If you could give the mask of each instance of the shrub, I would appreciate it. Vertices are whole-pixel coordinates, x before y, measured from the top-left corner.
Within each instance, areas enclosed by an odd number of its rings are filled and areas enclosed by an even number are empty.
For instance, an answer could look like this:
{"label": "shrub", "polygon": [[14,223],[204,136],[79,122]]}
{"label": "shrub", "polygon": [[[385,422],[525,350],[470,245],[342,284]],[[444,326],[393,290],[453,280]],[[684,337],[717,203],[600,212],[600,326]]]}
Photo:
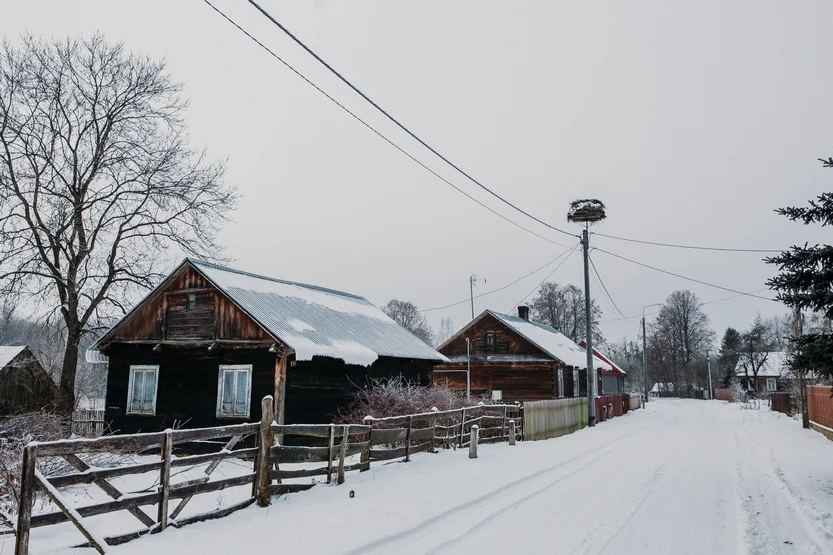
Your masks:
{"label": "shrub", "polygon": [[441,411],[459,408],[467,405],[464,393],[442,386],[421,386],[408,381],[401,377],[386,379],[376,379],[358,392],[346,411],[341,411],[336,419],[337,423],[360,423],[368,415],[378,418],[407,415],[427,412],[435,408]]}

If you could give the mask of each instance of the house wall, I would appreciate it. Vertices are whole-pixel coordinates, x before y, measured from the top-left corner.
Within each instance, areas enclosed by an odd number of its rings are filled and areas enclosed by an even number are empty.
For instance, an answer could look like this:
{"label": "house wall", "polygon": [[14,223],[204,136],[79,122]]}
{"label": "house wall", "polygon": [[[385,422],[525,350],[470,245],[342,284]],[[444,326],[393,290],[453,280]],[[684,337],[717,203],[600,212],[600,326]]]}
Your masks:
{"label": "house wall", "polygon": [[[745,390],[749,390],[751,384],[753,391],[765,393],[767,392],[767,381],[768,377],[758,376],[757,379],[750,375],[748,379],[744,376],[739,376],[738,380],[741,386]],[[791,390],[792,380],[778,377],[777,377],[776,382],[777,390],[779,392]]]}
{"label": "house wall", "polygon": [[49,408],[57,400],[58,390],[57,386],[29,349],[25,349],[0,370],[0,416],[16,414]]}
{"label": "house wall", "polygon": [[606,375],[602,374],[602,380],[603,390],[604,394],[609,394],[622,393],[622,380],[620,376],[616,375]]}
{"label": "house wall", "polygon": [[[504,402],[519,402],[552,399],[564,396],[558,389],[558,370],[564,370],[563,365],[554,361],[548,362],[496,362],[475,361],[471,362],[471,395],[483,395],[500,389]],[[437,365],[434,370],[433,379],[434,384],[462,391],[466,391],[466,363],[446,363]],[[568,397],[572,396],[572,372],[568,371],[569,376],[563,382]]]}
{"label": "house wall", "polygon": [[[108,379],[105,409],[105,421],[110,423],[113,432],[128,433],[155,431],[178,425],[190,428],[205,427],[260,420],[260,402],[263,397],[274,393],[274,382],[276,355],[265,349],[232,349],[210,352],[205,348],[194,349],[166,347],[159,351],[153,351],[152,345],[123,345],[113,344],[109,351]],[[251,414],[249,419],[215,418],[220,364],[252,364]],[[126,414],[128,394],[129,370],[131,365],[159,365],[159,375],[155,416]]]}
{"label": "house wall", "polygon": [[[490,314],[486,314],[464,333],[442,348],[440,352],[446,356],[463,355],[467,354],[466,337],[470,339],[472,356],[482,356],[494,354],[536,355],[541,357],[550,358],[547,354]],[[488,331],[494,332],[496,337],[495,343],[493,347],[486,346],[485,337]]]}

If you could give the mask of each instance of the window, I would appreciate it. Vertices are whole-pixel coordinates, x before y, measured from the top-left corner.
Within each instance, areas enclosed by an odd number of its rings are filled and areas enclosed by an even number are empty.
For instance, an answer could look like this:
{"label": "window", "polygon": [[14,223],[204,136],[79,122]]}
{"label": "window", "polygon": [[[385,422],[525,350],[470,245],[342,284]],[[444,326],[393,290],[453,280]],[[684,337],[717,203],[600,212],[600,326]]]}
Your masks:
{"label": "window", "polygon": [[130,371],[128,389],[128,396],[126,414],[138,414],[155,415],[156,401],[159,370],[159,366],[137,366],[130,366]]}
{"label": "window", "polygon": [[776,391],[777,389],[777,380],[774,378],[767,378],[766,383],[767,392],[768,391]]}
{"label": "window", "polygon": [[485,333],[485,344],[487,348],[491,348],[494,347],[495,343],[495,332],[493,331],[488,331],[486,332]]}
{"label": "window", "polygon": [[502,399],[502,390],[492,390],[492,392],[491,399],[495,401],[501,401]]}
{"label": "window", "polygon": [[252,365],[221,365],[219,370],[218,385],[218,395],[216,413],[217,417],[246,418],[250,417],[250,409]]}
{"label": "window", "polygon": [[187,296],[187,301],[186,310],[189,312],[194,311],[196,307],[196,294],[194,293],[189,293]]}

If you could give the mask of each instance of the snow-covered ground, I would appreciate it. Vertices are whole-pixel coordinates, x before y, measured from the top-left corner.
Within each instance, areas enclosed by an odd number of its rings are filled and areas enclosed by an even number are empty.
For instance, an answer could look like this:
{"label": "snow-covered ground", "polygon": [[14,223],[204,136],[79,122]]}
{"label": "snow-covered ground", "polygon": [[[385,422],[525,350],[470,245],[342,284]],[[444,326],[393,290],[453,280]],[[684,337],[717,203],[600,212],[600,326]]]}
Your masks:
{"label": "snow-covered ground", "polygon": [[[118,555],[166,553],[211,555],[255,553],[270,545],[280,553],[391,553],[402,554],[431,553],[688,554],[812,554],[833,553],[833,443],[815,432],[802,430],[799,422],[768,410],[747,410],[720,402],[660,399],[647,408],[565,437],[544,441],[480,446],[480,459],[470,461],[464,451],[414,455],[411,463],[376,464],[370,472],[349,474],[343,486],[320,485],[307,492],[277,498],[269,509],[251,507],[226,518],[176,529],[110,549]],[[48,530],[33,530],[33,553],[88,554],[92,550],[38,548],[38,537]],[[11,553],[12,538],[0,538],[0,553]],[[75,531],[68,541],[81,540]]]}

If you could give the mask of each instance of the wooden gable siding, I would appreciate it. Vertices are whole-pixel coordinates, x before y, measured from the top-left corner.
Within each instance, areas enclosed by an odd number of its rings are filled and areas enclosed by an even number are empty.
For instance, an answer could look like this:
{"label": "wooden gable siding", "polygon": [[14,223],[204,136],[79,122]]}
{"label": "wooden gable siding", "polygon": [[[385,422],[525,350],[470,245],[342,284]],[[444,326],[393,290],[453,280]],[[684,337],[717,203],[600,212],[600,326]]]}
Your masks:
{"label": "wooden gable siding", "polygon": [[[440,349],[441,353],[447,356],[466,355],[466,337],[470,338],[472,356],[476,356],[492,354],[506,354],[533,355],[550,358],[547,354],[490,314],[486,314],[462,334],[447,345]],[[493,332],[495,336],[495,341],[493,346],[486,345],[486,332]]]}
{"label": "wooden gable siding", "polygon": [[[159,287],[129,316],[116,329],[110,341],[151,340],[171,340],[194,339],[202,340],[221,339],[269,339],[268,333],[209,282],[189,264],[185,264],[177,273]],[[196,310],[190,312],[186,311],[188,291],[196,294]]]}
{"label": "wooden gable siding", "polygon": [[[500,391],[505,402],[523,402],[558,398],[561,394],[558,390],[558,372],[562,367],[558,362],[519,362],[513,363],[473,361],[471,365],[471,392],[472,396],[487,395],[494,391]],[[466,388],[466,363],[448,363],[435,366],[433,376],[433,384],[465,392]]]}

